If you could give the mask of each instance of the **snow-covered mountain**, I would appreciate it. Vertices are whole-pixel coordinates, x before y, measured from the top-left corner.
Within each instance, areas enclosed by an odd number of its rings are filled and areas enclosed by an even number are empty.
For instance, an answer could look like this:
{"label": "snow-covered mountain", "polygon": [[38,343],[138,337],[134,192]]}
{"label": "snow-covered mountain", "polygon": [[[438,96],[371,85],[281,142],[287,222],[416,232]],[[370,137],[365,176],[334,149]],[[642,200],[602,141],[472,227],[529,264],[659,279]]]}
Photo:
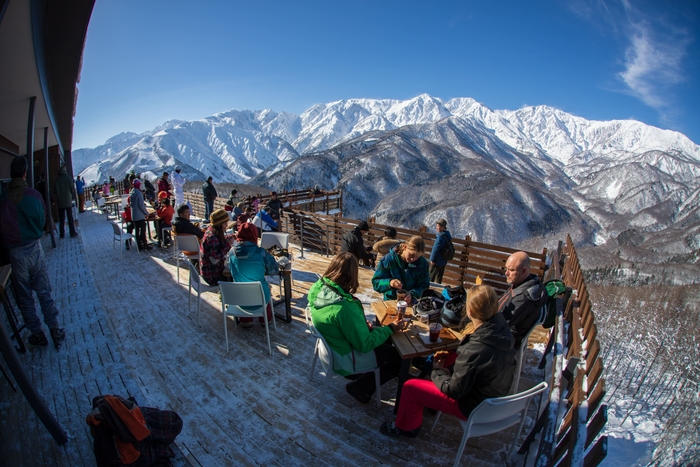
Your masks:
{"label": "snow-covered mountain", "polygon": [[471,234],[475,240],[514,245],[556,231],[571,231],[578,241],[598,244],[660,242],[660,236],[673,232],[674,241],[665,241],[667,253],[681,254],[700,247],[700,212],[698,194],[700,187],[700,147],[678,132],[663,130],[632,120],[590,121],[544,105],[514,110],[492,110],[470,98],[456,98],[445,102],[427,94],[408,100],[351,99],[315,105],[299,116],[283,112],[234,110],[193,122],[173,121],[142,135],[122,134],[95,149],[73,150],[74,165],[88,181],[114,176],[119,178],[132,169],[154,175],[180,164],[191,180],[212,175],[217,182],[248,182],[281,190],[319,185],[329,189],[342,188],[346,196],[346,216],[358,218],[373,215],[378,221],[407,226],[432,225],[438,217],[447,217],[453,236]]}

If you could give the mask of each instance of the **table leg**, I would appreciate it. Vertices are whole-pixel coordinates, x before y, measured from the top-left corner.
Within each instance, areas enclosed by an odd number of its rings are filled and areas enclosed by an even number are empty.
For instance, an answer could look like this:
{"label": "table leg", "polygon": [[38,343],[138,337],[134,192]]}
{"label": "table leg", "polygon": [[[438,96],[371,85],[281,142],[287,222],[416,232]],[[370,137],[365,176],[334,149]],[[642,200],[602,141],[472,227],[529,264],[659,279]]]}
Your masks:
{"label": "table leg", "polygon": [[395,415],[398,411],[402,389],[403,384],[408,380],[409,372],[411,364],[411,358],[402,360],[400,371],[397,388],[396,397],[395,402],[394,413]]}

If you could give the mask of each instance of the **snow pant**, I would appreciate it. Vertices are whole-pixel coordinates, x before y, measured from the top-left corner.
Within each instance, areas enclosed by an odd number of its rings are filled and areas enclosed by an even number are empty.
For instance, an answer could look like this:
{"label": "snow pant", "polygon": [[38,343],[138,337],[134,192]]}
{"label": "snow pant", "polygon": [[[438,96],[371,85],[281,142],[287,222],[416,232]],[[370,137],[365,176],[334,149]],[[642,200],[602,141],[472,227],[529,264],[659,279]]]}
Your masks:
{"label": "snow pant", "polygon": [[71,237],[77,233],[74,226],[72,207],[58,209],[59,217],[59,234],[62,239],[65,235],[65,220],[67,216],[69,231]]}
{"label": "snow pant", "polygon": [[424,406],[449,414],[453,415],[461,420],[467,419],[460,410],[458,402],[441,392],[431,380],[417,379],[409,379],[403,386],[395,426],[400,429],[406,431],[414,430],[422,425],[423,411]]}
{"label": "snow pant", "polygon": [[430,276],[430,281],[436,283],[441,283],[442,281],[443,276],[445,268],[445,266],[441,266],[431,265],[430,268],[429,272]]}
{"label": "snow pant", "polygon": [[57,317],[58,311],[52,296],[52,291],[42,245],[38,239],[26,245],[13,248],[9,251],[17,303],[23,317],[26,327],[34,334],[41,332],[41,322],[37,315],[33,293],[35,291],[39,300],[45,324],[51,329],[58,327]]}

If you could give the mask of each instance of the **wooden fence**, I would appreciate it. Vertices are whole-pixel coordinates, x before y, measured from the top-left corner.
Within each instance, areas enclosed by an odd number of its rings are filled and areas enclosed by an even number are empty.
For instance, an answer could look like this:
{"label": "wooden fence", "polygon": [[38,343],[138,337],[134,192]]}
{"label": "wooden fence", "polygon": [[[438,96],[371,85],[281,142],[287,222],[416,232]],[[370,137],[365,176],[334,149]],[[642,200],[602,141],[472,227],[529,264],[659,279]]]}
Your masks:
{"label": "wooden fence", "polygon": [[607,436],[599,436],[607,420],[607,406],[602,403],[605,393],[605,381],[601,378],[603,367],[594,316],[578,258],[571,237],[567,236],[565,249],[560,248],[552,254],[552,268],[548,271],[547,279],[561,278],[570,291],[557,298],[557,321],[550,331],[549,341],[541,364],[542,368],[547,367],[547,375],[550,380],[549,401],[542,411],[539,419],[519,453],[524,454],[531,441],[539,434],[539,444],[536,450],[531,448],[525,465],[548,466],[574,466],[595,467],[602,461],[607,452]]}

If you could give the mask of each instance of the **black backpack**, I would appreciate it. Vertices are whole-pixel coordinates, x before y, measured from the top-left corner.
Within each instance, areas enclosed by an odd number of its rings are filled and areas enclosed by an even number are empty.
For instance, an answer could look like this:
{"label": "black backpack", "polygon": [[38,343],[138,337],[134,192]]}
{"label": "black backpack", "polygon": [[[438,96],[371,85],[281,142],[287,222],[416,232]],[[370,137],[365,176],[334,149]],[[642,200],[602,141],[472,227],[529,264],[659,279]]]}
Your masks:
{"label": "black backpack", "polygon": [[455,250],[454,245],[451,239],[449,238],[448,237],[446,246],[445,247],[441,252],[441,256],[443,259],[448,261],[453,259],[455,255]]}

